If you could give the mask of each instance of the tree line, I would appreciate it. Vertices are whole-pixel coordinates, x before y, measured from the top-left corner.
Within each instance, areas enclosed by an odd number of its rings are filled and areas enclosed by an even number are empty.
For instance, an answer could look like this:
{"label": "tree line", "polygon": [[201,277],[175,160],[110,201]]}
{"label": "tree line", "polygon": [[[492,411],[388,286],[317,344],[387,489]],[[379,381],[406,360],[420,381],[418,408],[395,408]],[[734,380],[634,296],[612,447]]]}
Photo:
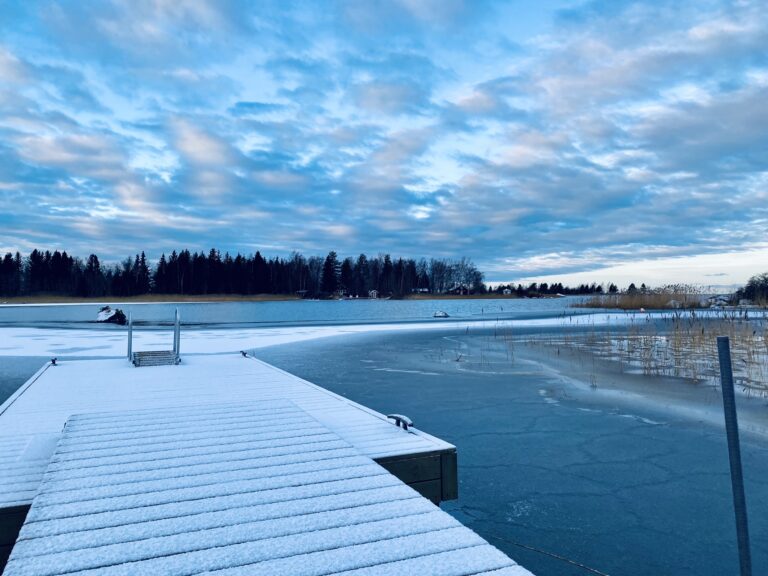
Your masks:
{"label": "tree line", "polygon": [[388,254],[371,257],[361,253],[357,258],[340,258],[333,250],[324,258],[316,256],[307,257],[295,251],[289,258],[276,257],[266,258],[258,251],[254,255],[228,254],[212,249],[208,252],[173,251],[168,257],[164,253],[155,264],[149,262],[144,252],[112,265],[105,264],[93,253],[84,260],[59,251],[43,251],[35,249],[25,258],[19,252],[6,254],[0,261],[0,296],[14,296],[43,294],[85,297],[119,297],[152,294],[202,295],[211,294],[277,294],[322,297],[345,295],[353,297],[400,297],[413,293],[443,294],[450,293],[468,294],[486,292],[483,275],[469,259],[394,259]]}
{"label": "tree line", "polygon": [[539,297],[561,295],[588,295],[615,294],[619,292],[618,287],[611,282],[606,289],[603,285],[595,283],[589,284],[581,284],[575,287],[565,286],[559,282],[549,284],[546,282],[538,283],[534,282],[527,285],[517,284],[497,285],[493,291],[498,294],[503,295],[514,295],[518,297],[534,298]]}
{"label": "tree line", "polygon": [[763,306],[768,306],[768,272],[751,277],[745,285],[736,291],[733,299],[735,304],[741,300],[744,299]]}

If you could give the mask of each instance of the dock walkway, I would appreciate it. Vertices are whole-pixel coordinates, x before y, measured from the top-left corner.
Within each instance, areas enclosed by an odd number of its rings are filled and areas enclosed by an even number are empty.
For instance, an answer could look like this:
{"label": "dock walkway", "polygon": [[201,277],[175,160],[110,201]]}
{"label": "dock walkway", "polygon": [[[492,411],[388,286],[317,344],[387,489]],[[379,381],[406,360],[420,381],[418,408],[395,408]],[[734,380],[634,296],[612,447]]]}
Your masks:
{"label": "dock walkway", "polygon": [[[132,576],[140,574],[187,575],[195,574],[295,576],[403,574],[525,576],[529,573],[393,475],[289,399],[276,399],[222,404],[193,405],[70,416],[42,480],[5,571],[6,576],[102,575],[107,576]],[[372,443],[365,450],[377,452]]]}
{"label": "dock walkway", "polygon": [[0,510],[30,505],[66,420],[73,414],[160,408],[204,406],[224,401],[232,403],[264,402],[284,399],[292,402],[363,453],[382,464],[435,502],[456,498],[456,452],[454,446],[415,428],[403,431],[379,413],[263,362],[238,355],[185,356],[182,365],[137,369],[123,359],[76,361],[61,361],[55,366],[46,366],[0,407]]}

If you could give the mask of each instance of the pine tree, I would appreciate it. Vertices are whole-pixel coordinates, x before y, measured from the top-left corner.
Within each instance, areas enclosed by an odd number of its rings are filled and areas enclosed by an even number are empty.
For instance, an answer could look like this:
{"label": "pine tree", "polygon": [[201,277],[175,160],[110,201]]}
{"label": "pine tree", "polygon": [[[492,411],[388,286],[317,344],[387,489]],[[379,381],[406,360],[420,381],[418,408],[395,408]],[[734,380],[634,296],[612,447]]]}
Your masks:
{"label": "pine tree", "polygon": [[380,292],[384,294],[392,294],[394,290],[394,273],[393,266],[390,255],[386,254],[384,257],[381,271]]}
{"label": "pine tree", "polygon": [[154,273],[153,279],[154,293],[164,294],[167,293],[167,282],[168,266],[164,252],[161,256]]}
{"label": "pine tree", "polygon": [[338,288],[338,282],[339,266],[336,252],[330,251],[323,264],[321,280],[321,290],[327,294],[334,294]]}
{"label": "pine tree", "polygon": [[140,257],[137,259],[135,275],[136,273],[136,294],[148,294],[150,291],[150,274],[145,254],[142,250]]}
{"label": "pine tree", "polygon": [[269,268],[266,261],[257,250],[254,260],[253,271],[254,269],[254,289],[257,294],[265,294],[269,292]]}
{"label": "pine tree", "polygon": [[84,290],[85,295],[89,297],[105,295],[106,290],[106,286],[99,259],[95,254],[90,254],[87,260],[83,276]]}
{"label": "pine tree", "polygon": [[354,291],[357,296],[363,297],[367,297],[369,290],[371,290],[370,282],[369,265],[367,257],[365,254],[360,254],[357,259],[354,269]]}
{"label": "pine tree", "polygon": [[354,293],[354,270],[353,268],[354,264],[352,258],[347,258],[342,262],[340,274],[340,280],[341,288],[348,294]]}

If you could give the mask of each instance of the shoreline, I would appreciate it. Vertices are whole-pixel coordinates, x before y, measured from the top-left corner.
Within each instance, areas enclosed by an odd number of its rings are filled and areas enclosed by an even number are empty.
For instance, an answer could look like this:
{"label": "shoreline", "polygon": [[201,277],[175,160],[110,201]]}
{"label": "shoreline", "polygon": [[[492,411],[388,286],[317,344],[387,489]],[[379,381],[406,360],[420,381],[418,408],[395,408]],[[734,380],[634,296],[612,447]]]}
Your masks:
{"label": "shoreline", "polygon": [[534,298],[519,297],[515,295],[507,295],[488,292],[484,294],[461,295],[455,294],[410,294],[400,297],[386,297],[373,299],[365,297],[355,298],[326,298],[312,299],[286,294],[257,294],[251,295],[229,294],[186,295],[180,294],[149,294],[121,297],[88,297],[47,295],[0,297],[0,306],[71,305],[79,304],[100,305],[140,304],[207,303],[236,302],[328,301],[358,301],[375,300],[379,301],[464,300],[527,300],[556,299],[561,297],[550,295],[546,295]]}
{"label": "shoreline", "polygon": [[508,295],[489,292],[484,294],[461,295],[455,294],[411,294],[398,298],[391,298],[394,300],[398,299],[403,300],[481,300],[485,299],[494,300],[532,300],[555,299],[562,298],[566,296],[548,295],[543,295],[535,297],[520,297],[514,294]]}
{"label": "shoreline", "polygon": [[267,294],[245,295],[218,294],[204,295],[160,295],[145,294],[136,296],[118,297],[111,299],[104,297],[47,296],[43,295],[35,296],[28,296],[8,297],[0,300],[0,306],[72,305],[82,304],[95,305],[146,304],[203,303],[240,302],[299,301],[303,299],[293,295]]}

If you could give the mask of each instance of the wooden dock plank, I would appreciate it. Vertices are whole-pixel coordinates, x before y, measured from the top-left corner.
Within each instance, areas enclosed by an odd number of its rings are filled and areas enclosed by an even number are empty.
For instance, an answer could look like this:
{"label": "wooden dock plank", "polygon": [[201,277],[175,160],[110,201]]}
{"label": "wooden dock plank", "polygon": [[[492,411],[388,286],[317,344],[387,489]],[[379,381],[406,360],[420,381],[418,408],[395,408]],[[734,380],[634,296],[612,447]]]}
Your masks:
{"label": "wooden dock plank", "polygon": [[[249,413],[238,408],[240,404],[267,403],[286,398],[366,455],[375,459],[442,452],[455,453],[455,447],[414,428],[406,432],[396,427],[382,415],[267,364],[253,359],[228,356],[188,356],[180,366],[163,366],[145,370],[136,370],[125,360],[72,361],[44,367],[0,408],[0,505],[0,509],[10,506],[28,504],[36,491],[65,422],[74,413],[104,413],[117,410],[134,410],[148,417],[157,408],[167,409],[167,423],[187,422],[178,430],[178,434],[216,434],[230,430],[241,422],[262,419],[265,427],[281,419],[280,413],[255,410]],[[164,428],[165,423],[150,424],[135,437],[126,436],[126,431],[116,426],[115,417],[105,414],[98,419],[72,425],[87,426],[94,434],[91,454],[95,459],[102,454],[100,440],[119,435],[123,442],[138,445],[141,438],[148,444],[154,443],[153,433]],[[224,393],[229,404],[211,412],[208,431],[199,429],[185,414],[191,409],[202,410],[221,401]],[[184,456],[191,465],[194,455]],[[316,449],[331,449],[329,444]],[[68,451],[62,445],[61,456]]]}
{"label": "wooden dock plank", "polygon": [[[237,407],[240,416],[249,410],[282,415],[266,428],[261,419],[239,418],[213,434],[186,433],[192,420],[202,428],[226,413],[226,406],[192,407],[185,421],[182,410],[172,409],[173,421],[166,421],[167,410],[72,416],[49,465],[4,572],[5,576],[112,575],[159,574],[178,576],[213,572],[218,574],[325,575],[357,571],[361,574],[389,574],[399,562],[408,574],[411,567],[443,565],[445,574],[476,574],[509,567],[515,576],[527,575],[515,563],[371,460],[290,402],[284,400]],[[338,446],[324,458],[298,448],[320,445],[328,440]],[[107,422],[126,433],[101,436],[100,424]],[[156,433],[156,443],[147,442],[146,428]],[[91,471],[83,482],[83,465]]]}

